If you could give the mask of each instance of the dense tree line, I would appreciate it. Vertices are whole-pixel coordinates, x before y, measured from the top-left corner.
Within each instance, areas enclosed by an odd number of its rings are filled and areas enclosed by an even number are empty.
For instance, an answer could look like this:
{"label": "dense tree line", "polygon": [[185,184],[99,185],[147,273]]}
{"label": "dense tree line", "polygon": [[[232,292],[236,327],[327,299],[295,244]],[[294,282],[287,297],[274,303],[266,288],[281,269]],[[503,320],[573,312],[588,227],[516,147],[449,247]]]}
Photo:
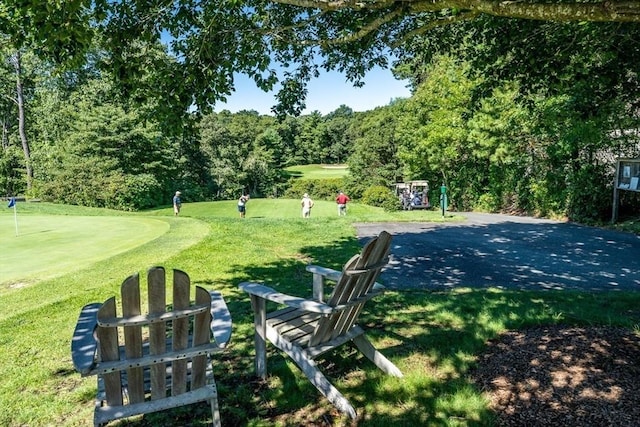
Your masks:
{"label": "dense tree line", "polygon": [[[413,173],[426,174],[441,162],[439,169],[449,173],[440,177],[453,189],[455,203],[462,209],[478,207],[548,214],[563,214],[577,219],[604,218],[610,214],[614,160],[618,157],[638,157],[640,83],[638,72],[640,26],[625,24],[548,23],[533,21],[507,21],[487,17],[471,22],[439,29],[426,38],[407,48],[402,67],[418,88],[409,105],[422,110],[413,125],[422,128],[426,137],[415,140],[411,131],[407,138],[403,154]],[[625,204],[636,198],[633,193],[625,193]],[[423,153],[422,164],[415,163],[417,153]]]}
{"label": "dense tree line", "polygon": [[145,98],[134,102],[113,84],[111,76],[98,68],[54,75],[45,71],[45,64],[31,64],[29,69],[23,67],[28,84],[25,90],[26,132],[30,145],[29,164],[33,167],[32,180],[26,172],[27,157],[21,153],[21,133],[18,124],[18,105],[15,101],[16,77],[7,54],[2,59],[2,89],[7,93],[2,102],[2,137],[0,194],[5,195],[25,194],[33,198],[75,204],[123,209],[139,209],[168,204],[175,189],[181,189],[186,200],[212,200],[237,197],[243,190],[255,196],[276,196],[284,194],[288,177],[283,168],[299,164],[344,162],[352,152],[348,128],[354,112],[345,105],[326,117],[316,112],[306,116],[281,120],[252,111],[199,114],[195,112],[169,123],[164,120],[157,101]]}
{"label": "dense tree line", "polygon": [[[595,62],[588,48],[562,66],[554,56],[553,76],[534,73],[545,62],[532,64],[526,73],[521,63],[505,66],[507,60],[536,55],[532,52],[490,54],[480,64],[477,43],[467,46],[451,41],[458,48],[425,57],[409,56],[398,72],[410,73],[415,88],[413,96],[367,112],[354,112],[345,105],[325,116],[317,113],[282,120],[253,111],[186,114],[178,129],[153,117],[157,107],[151,100],[133,104],[124,97],[107,74],[97,69],[54,75],[45,72],[46,66],[31,56],[23,78],[26,106],[27,138],[31,145],[32,185],[29,189],[15,101],[15,71],[7,59],[2,70],[4,96],[1,165],[3,173],[0,191],[6,195],[21,194],[60,202],[125,209],[138,209],[167,204],[174,190],[181,189],[188,201],[235,198],[243,190],[262,197],[281,197],[289,185],[285,167],[311,163],[348,163],[351,171],[346,184],[351,196],[360,197],[372,186],[391,187],[396,181],[427,178],[433,185],[431,197],[437,205],[437,188],[441,182],[448,186],[453,209],[476,209],[568,216],[579,219],[605,219],[610,211],[613,162],[616,157],[638,157],[638,143],[632,138],[638,125],[633,46],[629,44],[622,59],[601,51],[609,63]],[[612,87],[598,80],[612,80],[622,68],[626,77]],[[613,53],[620,50],[619,38],[611,37]]]}
{"label": "dense tree line", "polygon": [[[54,4],[48,14],[24,14],[18,1],[8,3],[17,13],[0,17],[0,121],[2,125],[0,193],[23,195],[64,202],[135,210],[167,203],[172,192],[180,188],[187,200],[207,200],[236,197],[243,190],[258,196],[281,196],[288,186],[284,167],[309,163],[349,163],[348,191],[357,198],[373,187],[388,187],[403,179],[428,179],[436,190],[441,182],[448,186],[452,208],[564,215],[577,219],[604,219],[610,210],[614,158],[638,156],[640,32],[637,24],[596,21],[627,21],[605,17],[620,4],[610,3],[510,4],[511,11],[486,12],[484,2],[412,2],[409,9],[397,9],[398,3],[372,2],[361,9],[340,10],[349,3],[308,2],[327,12],[310,20],[297,13],[298,1],[252,2],[256,9],[244,8],[242,2],[222,8],[204,1],[201,8],[178,7],[170,12],[149,3],[99,2],[87,10],[79,0],[60,10]],[[389,47],[396,55],[395,74],[411,81],[413,96],[367,112],[354,112],[346,105],[325,116],[316,113],[295,117],[284,113],[302,111],[307,80],[317,73],[319,64],[309,65],[319,52],[327,69],[341,69],[357,84],[371,65],[386,64]],[[230,72],[246,72],[263,88],[272,88],[278,79],[268,69],[271,60],[298,66],[283,79],[274,116],[262,116],[254,111],[211,113],[211,104],[229,94],[234,85]],[[36,20],[77,23],[47,39],[45,27],[34,28]],[[256,32],[254,11],[262,12],[269,25]],[[174,36],[169,47],[158,42],[163,27]],[[634,193],[624,192],[623,204],[638,204]],[[534,20],[546,15],[566,23]],[[508,15],[535,19],[512,20],[495,17]],[[595,22],[572,22],[576,17]]]}

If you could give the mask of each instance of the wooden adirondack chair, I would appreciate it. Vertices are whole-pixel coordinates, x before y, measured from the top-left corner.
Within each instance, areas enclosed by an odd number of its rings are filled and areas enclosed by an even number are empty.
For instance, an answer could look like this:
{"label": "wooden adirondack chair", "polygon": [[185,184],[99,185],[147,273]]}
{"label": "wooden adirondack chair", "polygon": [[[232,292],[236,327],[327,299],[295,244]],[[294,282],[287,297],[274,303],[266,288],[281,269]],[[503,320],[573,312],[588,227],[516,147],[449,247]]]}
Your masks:
{"label": "wooden adirondack chair", "polygon": [[[356,323],[363,306],[368,300],[381,293],[384,289],[376,280],[382,268],[387,264],[391,238],[388,233],[384,232],[367,243],[360,254],[352,257],[344,266],[342,272],[316,266],[308,266],[307,270],[313,273],[313,299],[305,299],[280,293],[266,286],[257,283],[243,282],[238,287],[250,294],[254,313],[256,358],[255,363],[257,375],[266,379],[266,339],[288,355],[299,367],[316,388],[341,411],[353,418],[357,416],[356,411],[346,398],[338,391],[318,369],[314,360],[322,354],[352,340],[362,353],[387,374],[402,378],[400,370],[377,350],[373,346],[364,334],[364,330]],[[323,302],[323,287],[325,278],[337,282],[327,302]],[[283,304],[288,307],[267,314],[266,307],[267,300]]]}
{"label": "wooden adirondack chair", "polygon": [[195,302],[190,299],[190,280],[187,274],[173,269],[173,292],[172,305],[168,306],[165,273],[163,267],[154,267],[148,271],[148,312],[142,313],[139,275],[135,274],[124,281],[121,287],[122,315],[116,314],[116,297],[111,297],[103,303],[88,304],[82,309],[74,333],[71,346],[74,367],[84,376],[98,375],[98,391],[94,414],[94,425],[98,426],[116,419],[163,410],[202,401],[210,401],[214,426],[220,426],[216,387],[211,368],[210,354],[223,350],[231,336],[231,318],[221,293],[210,292],[200,287],[195,287]]}

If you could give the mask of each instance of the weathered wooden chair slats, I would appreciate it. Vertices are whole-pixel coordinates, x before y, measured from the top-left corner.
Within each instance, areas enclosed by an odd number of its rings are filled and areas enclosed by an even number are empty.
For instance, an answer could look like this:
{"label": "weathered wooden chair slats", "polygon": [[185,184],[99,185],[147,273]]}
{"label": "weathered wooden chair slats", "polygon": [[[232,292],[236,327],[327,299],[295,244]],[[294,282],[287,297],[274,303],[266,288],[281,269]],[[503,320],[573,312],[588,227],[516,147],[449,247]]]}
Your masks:
{"label": "weathered wooden chair slats", "polygon": [[[368,358],[386,373],[398,377],[402,377],[400,370],[377,350],[373,346],[364,334],[364,330],[356,323],[364,305],[368,300],[382,293],[384,289],[376,280],[382,268],[387,264],[392,236],[385,232],[366,243],[361,253],[352,257],[344,266],[341,272],[318,266],[308,266],[307,271],[313,273],[313,300],[283,294],[259,283],[243,282],[238,287],[250,294],[254,313],[256,357],[255,361],[256,373],[266,379],[266,339],[287,354],[301,369],[314,386],[338,408],[354,419],[357,414],[352,405],[326,378],[318,369],[314,361],[318,356],[350,341]],[[327,302],[323,302],[325,279],[336,282]],[[266,312],[266,300],[287,306],[271,313]]]}
{"label": "weathered wooden chair slats", "polygon": [[126,278],[121,287],[121,315],[117,314],[116,297],[111,297],[101,304],[96,303],[88,304],[82,310],[72,339],[72,358],[75,368],[83,375],[98,375],[98,393],[94,415],[94,425],[100,425],[115,419],[172,408],[202,401],[209,401],[214,425],[220,426],[216,387],[210,361],[210,355],[225,348],[231,334],[231,317],[221,294],[195,286],[194,302],[191,301],[191,284],[187,273],[173,269],[173,292],[170,307],[167,298],[167,284],[163,267],[154,267],[148,271],[148,312],[142,313],[140,282],[138,274]]}

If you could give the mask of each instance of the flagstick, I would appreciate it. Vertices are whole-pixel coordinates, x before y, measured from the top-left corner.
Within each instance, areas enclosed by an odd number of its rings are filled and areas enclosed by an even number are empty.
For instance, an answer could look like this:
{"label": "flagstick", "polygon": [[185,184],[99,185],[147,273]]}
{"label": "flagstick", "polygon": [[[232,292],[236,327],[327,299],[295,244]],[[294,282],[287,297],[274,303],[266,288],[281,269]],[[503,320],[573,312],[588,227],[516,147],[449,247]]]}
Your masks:
{"label": "flagstick", "polygon": [[15,228],[15,232],[16,238],[18,235],[18,228],[17,215],[17,211],[15,203],[13,207],[14,211],[14,216]]}

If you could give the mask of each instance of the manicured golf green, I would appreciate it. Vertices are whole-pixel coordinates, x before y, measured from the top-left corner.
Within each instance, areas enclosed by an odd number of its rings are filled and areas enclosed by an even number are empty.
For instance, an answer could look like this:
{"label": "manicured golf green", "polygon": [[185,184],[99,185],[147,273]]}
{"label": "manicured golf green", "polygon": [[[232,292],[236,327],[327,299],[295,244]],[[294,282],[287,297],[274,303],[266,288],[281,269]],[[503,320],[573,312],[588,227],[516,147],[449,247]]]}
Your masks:
{"label": "manicured golf green", "polygon": [[64,274],[92,263],[126,251],[150,241],[167,232],[170,226],[166,222],[151,218],[137,217],[39,215],[28,215],[18,216],[18,231],[16,235],[14,216],[4,215],[0,217],[0,229],[2,236],[3,255],[0,259],[0,285],[18,285],[30,279],[42,279]]}

